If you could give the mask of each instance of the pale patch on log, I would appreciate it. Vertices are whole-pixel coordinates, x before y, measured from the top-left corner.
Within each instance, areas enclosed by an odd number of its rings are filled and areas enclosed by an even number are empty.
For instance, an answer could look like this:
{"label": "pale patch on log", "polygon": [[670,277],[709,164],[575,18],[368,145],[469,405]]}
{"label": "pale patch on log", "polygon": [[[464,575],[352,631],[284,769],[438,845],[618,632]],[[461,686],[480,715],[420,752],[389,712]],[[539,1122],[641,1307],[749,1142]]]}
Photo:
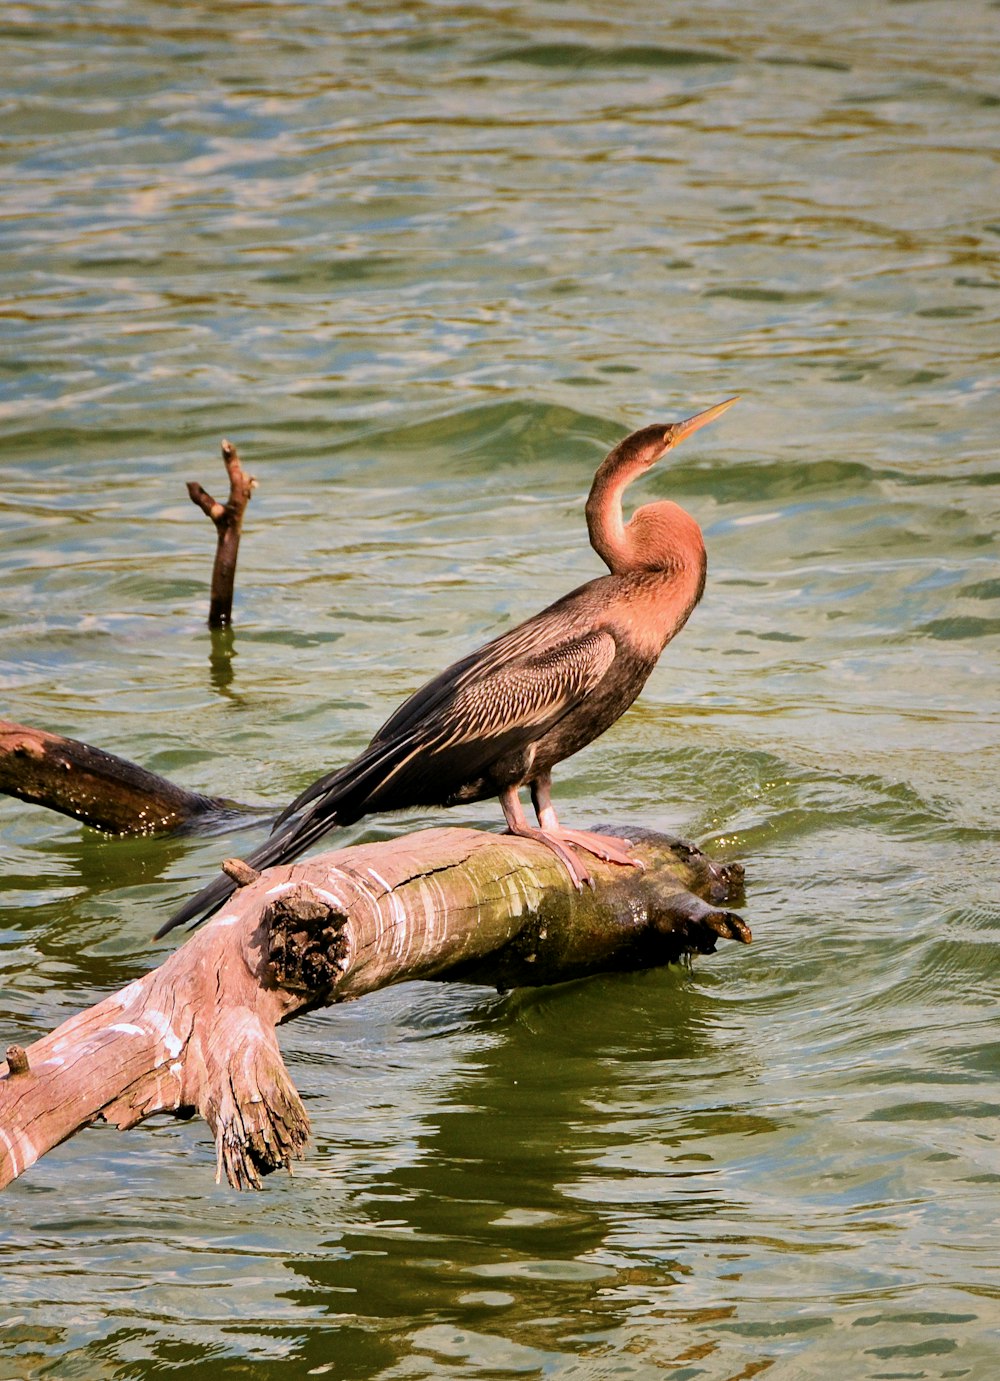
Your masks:
{"label": "pale patch on log", "polygon": [[751,934],[737,914],[719,907],[741,894],[742,868],[712,863],[692,845],[629,827],[643,870],[593,862],[594,890],[576,894],[560,861],[538,841],[463,829],[434,829],[387,843],[356,846],[249,877],[225,908],[161,965],[28,1047],[8,1047],[8,1066],[0,1068],[0,1187],[8,1184],[44,1153],[98,1118],[125,1129],[158,1112],[201,1113],[215,1136],[217,1176],[240,1188],[260,1186],[262,1176],[301,1157],[309,1130],[308,1116],[281,1058],[275,1027],[295,1015],[411,979],[462,980],[506,988],[551,983],[605,971],[652,967],[694,953],[712,953],[718,936],[748,942]]}

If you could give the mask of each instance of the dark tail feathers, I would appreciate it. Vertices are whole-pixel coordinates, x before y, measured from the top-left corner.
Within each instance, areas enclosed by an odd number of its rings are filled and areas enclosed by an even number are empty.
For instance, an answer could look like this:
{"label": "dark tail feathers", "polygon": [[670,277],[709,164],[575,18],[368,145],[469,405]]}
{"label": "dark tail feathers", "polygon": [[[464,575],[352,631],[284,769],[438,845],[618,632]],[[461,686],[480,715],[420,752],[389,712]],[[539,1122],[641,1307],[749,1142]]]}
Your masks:
{"label": "dark tail feathers", "polygon": [[[337,816],[331,813],[319,814],[319,808],[315,807],[300,818],[278,829],[260,846],[246,857],[245,862],[258,869],[291,861],[318,839],[338,824]],[[236,889],[236,883],[225,874],[220,874],[178,909],[158,930],[154,938],[159,939],[178,926],[191,922],[192,926],[205,919],[217,910]]]}
{"label": "dark tail feathers", "polygon": [[[366,813],[379,788],[392,774],[399,761],[407,762],[412,755],[413,740],[404,736],[387,742],[377,739],[352,763],[321,778],[298,797],[278,816],[269,838],[245,859],[251,866],[262,868],[290,861],[336,826],[352,824]],[[235,891],[235,883],[225,875],[219,875],[171,916],[154,937],[158,939],[185,922],[196,924],[213,913]],[[382,809],[395,809],[410,803],[407,799],[396,802],[382,799],[380,803]]]}

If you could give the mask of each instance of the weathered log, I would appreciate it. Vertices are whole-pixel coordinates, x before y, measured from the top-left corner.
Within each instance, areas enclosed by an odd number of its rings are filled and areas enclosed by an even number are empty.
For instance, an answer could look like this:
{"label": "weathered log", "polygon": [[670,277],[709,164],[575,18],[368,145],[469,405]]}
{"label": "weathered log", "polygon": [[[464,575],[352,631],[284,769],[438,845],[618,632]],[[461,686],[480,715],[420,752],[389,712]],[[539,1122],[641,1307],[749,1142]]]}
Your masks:
{"label": "weathered log", "polygon": [[85,743],[0,719],[0,791],[76,819],[93,828],[116,835],[145,835],[165,832],[211,814],[230,811],[245,814],[247,809],[221,799],[193,793],[131,762]]}
{"label": "weathered log", "polygon": [[309,1132],[308,1116],[280,1056],[275,1027],[298,1014],[410,979],[458,980],[507,987],[552,983],[599,972],[660,966],[688,954],[713,952],[719,936],[749,942],[750,932],[739,917],[722,907],[742,894],[742,867],[713,863],[693,846],[667,836],[629,829],[642,869],[591,862],[595,888],[576,894],[561,863],[539,842],[468,829],[442,828],[385,843],[355,846],[256,874],[237,860],[226,865],[241,886],[223,909],[159,967],[24,1049],[11,1046],[7,1068],[0,1066],[0,1188],[9,1183],[45,1152],[99,1118],[125,1129],[158,1112],[201,1113],[215,1135],[218,1173],[236,1187],[259,1187],[263,1175],[300,1157]]}
{"label": "weathered log", "polygon": [[215,524],[217,535],[217,547],[213,569],[208,624],[210,628],[223,628],[231,623],[235,573],[244,512],[258,481],[244,472],[236,448],[227,439],[221,442],[222,457],[230,482],[229,498],[226,504],[218,503],[198,482],[190,481],[187,485],[189,497]]}

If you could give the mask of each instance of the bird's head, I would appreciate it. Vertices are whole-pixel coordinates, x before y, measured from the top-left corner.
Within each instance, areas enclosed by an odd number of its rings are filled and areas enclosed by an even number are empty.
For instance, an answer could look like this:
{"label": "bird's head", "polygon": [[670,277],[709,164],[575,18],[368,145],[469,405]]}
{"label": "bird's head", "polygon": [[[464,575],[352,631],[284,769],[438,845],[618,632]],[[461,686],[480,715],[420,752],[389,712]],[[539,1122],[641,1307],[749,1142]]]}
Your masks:
{"label": "bird's head", "polygon": [[700,549],[703,562],[704,551],[696,522],[670,501],[646,505],[636,511],[628,525],[623,524],[622,495],[632,480],[649,469],[684,439],[725,412],[738,399],[734,397],[676,423],[650,425],[629,435],[609,453],[595,475],[586,507],[587,521],[592,545],[612,571],[632,569],[660,569],[677,561],[677,533],[686,532],[691,550]]}
{"label": "bird's head", "polygon": [[699,429],[719,417],[739,399],[737,395],[677,423],[650,425],[639,430],[624,439],[615,449],[620,465],[634,475],[649,469],[682,441]]}

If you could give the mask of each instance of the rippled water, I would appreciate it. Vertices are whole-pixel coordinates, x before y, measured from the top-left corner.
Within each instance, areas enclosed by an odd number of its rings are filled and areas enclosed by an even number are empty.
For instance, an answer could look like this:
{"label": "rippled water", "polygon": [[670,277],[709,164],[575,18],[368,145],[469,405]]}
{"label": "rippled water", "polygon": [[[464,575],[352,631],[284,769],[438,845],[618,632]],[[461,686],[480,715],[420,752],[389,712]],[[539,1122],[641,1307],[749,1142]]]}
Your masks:
{"label": "rippled water", "polygon": [[[597,460],[622,431],[742,393],[744,401],[642,488],[681,501],[704,525],[711,563],[707,597],[626,721],[560,772],[557,797],[575,820],[635,820],[685,833],[746,864],[753,942],[682,969],[511,995],[413,985],[293,1024],[283,1044],[316,1126],[305,1166],[251,1198],[214,1188],[212,1146],[201,1124],[84,1133],[46,1158],[2,1197],[0,1378],[215,1376],[993,1377],[1000,1338],[998,1090],[997,422],[998,54],[996,6],[985,3],[708,3],[636,13],[600,0],[537,4],[164,4],[27,0],[0,18],[3,293],[0,667],[8,716],[86,739],[207,791],[276,804],[353,750],[422,676],[600,569],[585,540],[581,503]],[[153,962],[148,937],[171,907],[216,865],[220,839],[109,841],[43,811],[2,801],[2,1039],[26,1042]],[[188,477],[221,491],[220,436],[232,436],[259,481],[241,554],[234,641],[213,644],[204,626],[213,533],[183,492]],[[392,833],[431,817],[373,821],[360,838]],[[461,817],[496,828],[490,802]]]}

